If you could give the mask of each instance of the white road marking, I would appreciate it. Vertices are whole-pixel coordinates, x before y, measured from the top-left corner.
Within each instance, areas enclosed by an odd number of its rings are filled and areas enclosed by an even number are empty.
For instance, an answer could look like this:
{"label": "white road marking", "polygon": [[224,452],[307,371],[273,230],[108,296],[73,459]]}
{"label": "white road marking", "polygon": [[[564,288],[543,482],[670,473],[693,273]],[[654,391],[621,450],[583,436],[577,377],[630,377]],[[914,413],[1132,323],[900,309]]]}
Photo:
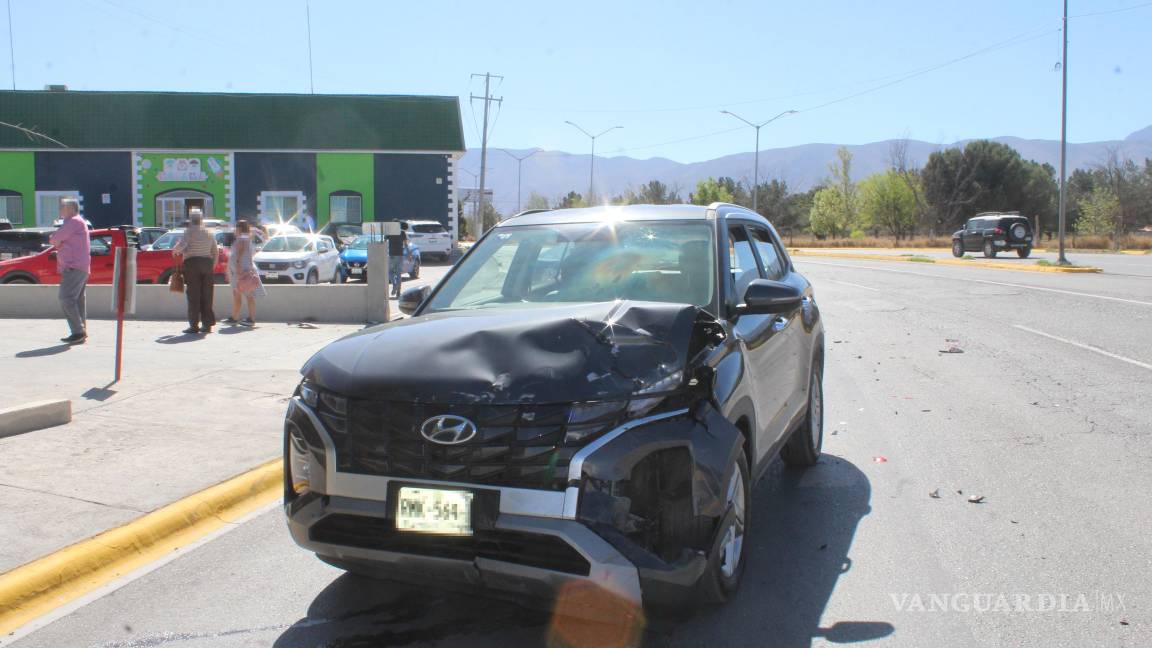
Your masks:
{"label": "white road marking", "polygon": [[882,290],[875,288],[854,283],[839,280],[831,279],[825,280],[834,283],[841,284],[854,287],[872,291],[877,292],[883,292]]}
{"label": "white road marking", "polygon": [[7,646],[104,597],[191,553],[200,547],[220,538],[256,518],[283,506],[280,498],[263,507],[257,509],[194,541],[171,552],[167,555],[143,566],[92,591],[33,620],[4,637],[0,637],[0,646]]}
{"label": "white road marking", "polygon": [[1043,287],[1031,285],[1002,282],[973,278],[952,276],[886,268],[879,268],[871,266],[854,265],[807,261],[802,259],[802,262],[817,265],[869,270],[911,275],[1004,286],[1029,290],[1036,290],[1082,297],[1086,297],[1112,301],[1152,307],[1152,302],[1088,293]]}
{"label": "white road marking", "polygon": [[1094,346],[1078,342],[1044,332],[1021,325],[1013,325],[1015,328],[1038,335],[1102,355],[1134,365],[1148,370],[1152,370],[1152,364],[1145,363],[1131,358],[1112,353]]}

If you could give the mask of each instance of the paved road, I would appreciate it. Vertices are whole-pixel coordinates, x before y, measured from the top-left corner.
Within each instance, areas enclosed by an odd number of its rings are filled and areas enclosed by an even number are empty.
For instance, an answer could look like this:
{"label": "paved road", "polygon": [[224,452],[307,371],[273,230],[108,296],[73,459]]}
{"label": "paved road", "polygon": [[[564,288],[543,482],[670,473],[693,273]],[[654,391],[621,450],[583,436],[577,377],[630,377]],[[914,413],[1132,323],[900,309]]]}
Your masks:
{"label": "paved road", "polygon": [[[730,604],[671,624],[655,624],[643,633],[646,646],[810,646],[864,641],[893,646],[1152,646],[1152,537],[1148,532],[1152,511],[1152,435],[1145,403],[1152,383],[1152,349],[1145,342],[1152,318],[1152,287],[1139,278],[1036,274],[811,258],[798,261],[815,282],[828,330],[826,458],[805,474],[775,469],[755,490],[750,555],[744,588]],[[525,611],[512,604],[371,582],[340,574],[293,547],[275,509],[18,641],[17,646],[373,646],[396,645],[475,646],[532,645],[570,632],[568,620]],[[585,626],[587,645],[608,645],[627,629]],[[952,345],[964,353],[939,353]]]}
{"label": "paved road", "polygon": [[[1065,255],[1072,264],[1098,267],[1107,273],[1123,276],[1152,277],[1152,255],[1132,255],[1126,254],[1069,252]],[[822,255],[829,254],[857,254],[894,256],[907,255],[925,256],[935,258],[953,259],[951,252],[944,250],[918,250],[912,251],[897,249],[847,249],[825,248],[809,250]],[[1058,256],[1053,247],[1044,252],[1033,252],[1028,259],[1020,259],[1014,252],[999,254],[995,259],[987,260],[979,253],[968,253],[975,268],[986,262],[1017,264],[1024,266],[1035,265],[1037,261],[1043,259],[1053,263],[1057,262]]]}

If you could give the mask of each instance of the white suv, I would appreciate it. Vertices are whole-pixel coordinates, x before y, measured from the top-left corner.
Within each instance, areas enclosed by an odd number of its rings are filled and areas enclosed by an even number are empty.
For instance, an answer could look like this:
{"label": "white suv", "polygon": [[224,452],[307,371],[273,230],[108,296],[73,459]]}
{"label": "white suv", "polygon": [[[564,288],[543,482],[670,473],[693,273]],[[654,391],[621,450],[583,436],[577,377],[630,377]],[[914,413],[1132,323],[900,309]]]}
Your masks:
{"label": "white suv", "polygon": [[444,225],[437,221],[423,220],[408,220],[404,221],[408,226],[407,231],[409,240],[419,247],[421,256],[426,259],[433,254],[445,261],[449,260],[453,248],[451,234]]}
{"label": "white suv", "polygon": [[261,250],[255,254],[254,259],[262,280],[266,283],[316,284],[322,281],[339,283],[343,277],[339,254],[333,239],[328,236],[309,234],[288,234],[270,238]]}

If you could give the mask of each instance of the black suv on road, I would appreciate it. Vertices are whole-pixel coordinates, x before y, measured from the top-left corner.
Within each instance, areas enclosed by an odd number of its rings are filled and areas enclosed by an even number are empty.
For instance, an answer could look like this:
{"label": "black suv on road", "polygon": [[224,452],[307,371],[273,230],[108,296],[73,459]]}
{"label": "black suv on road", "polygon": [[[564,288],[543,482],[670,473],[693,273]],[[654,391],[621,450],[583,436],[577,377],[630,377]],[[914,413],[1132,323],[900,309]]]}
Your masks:
{"label": "black suv on road", "polygon": [[1016,213],[985,212],[977,215],[966,222],[965,227],[952,235],[952,252],[955,257],[961,257],[967,252],[981,251],[986,258],[995,258],[998,252],[1014,249],[1020,258],[1026,258],[1031,254],[1033,243],[1033,232],[1031,224],[1028,219]]}
{"label": "black suv on road", "polygon": [[823,433],[823,327],[812,288],[793,266],[771,224],[744,208],[720,203],[704,206],[627,206],[525,213],[502,222],[482,238],[435,288],[415,287],[403,293],[400,308],[412,317],[364,330],[330,344],[307,362],[285,420],[285,511],[293,540],[323,560],[354,573],[422,584],[489,588],[564,607],[566,614],[579,616],[588,608],[571,602],[571,591],[593,592],[597,604],[675,608],[697,600],[724,601],[740,584],[748,543],[752,486],[778,455],[793,466],[812,466],[820,457]]}

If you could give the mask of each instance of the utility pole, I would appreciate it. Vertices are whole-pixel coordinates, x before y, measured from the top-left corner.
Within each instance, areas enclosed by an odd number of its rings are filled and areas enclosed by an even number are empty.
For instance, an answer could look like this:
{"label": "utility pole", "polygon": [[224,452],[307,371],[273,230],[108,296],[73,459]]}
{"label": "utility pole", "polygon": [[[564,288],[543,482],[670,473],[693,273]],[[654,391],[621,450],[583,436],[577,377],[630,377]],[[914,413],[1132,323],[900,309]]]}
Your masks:
{"label": "utility pole", "polygon": [[479,180],[479,210],[473,230],[477,239],[483,234],[483,223],[486,179],[486,157],[487,151],[489,108],[491,103],[501,103],[503,99],[492,97],[490,93],[490,82],[493,77],[503,80],[502,76],[487,73],[483,74],[472,74],[473,78],[483,76],[485,80],[485,89],[483,98],[474,95],[470,95],[471,100],[480,99],[484,100],[481,161]]}
{"label": "utility pole", "polygon": [[603,131],[595,135],[593,135],[572,121],[566,121],[566,123],[576,128],[591,139],[590,174],[588,195],[585,202],[586,206],[592,206],[594,199],[594,171],[595,149],[595,142],[597,138],[615,129],[622,129],[624,126],[614,126]]}
{"label": "utility pole", "polygon": [[306,15],[308,50],[309,71],[310,89],[310,93],[314,95],[313,59],[312,54],[311,22],[310,24],[310,3],[306,0]]}
{"label": "utility pole", "polygon": [[758,160],[760,147],[759,144],[759,136],[760,128],[786,115],[793,114],[797,112],[796,110],[787,110],[764,122],[757,124],[751,122],[736,114],[726,110],[721,110],[721,114],[727,114],[741,121],[755,129],[756,134],[755,141],[754,172],[754,180],[752,190],[752,195],[753,201],[752,210],[758,213],[758,176],[759,164]]}
{"label": "utility pole", "polygon": [[12,89],[16,90],[15,68],[14,53],[14,47],[13,30],[11,8],[11,0],[7,0],[7,5],[8,25],[10,48],[10,59],[12,82]]}
{"label": "utility pole", "polygon": [[527,155],[521,157],[513,154],[506,149],[501,149],[508,155],[517,161],[518,165],[517,178],[517,212],[521,212],[521,180],[522,162],[540,151],[540,149],[536,149]]}
{"label": "utility pole", "polygon": [[1059,248],[1058,265],[1071,265],[1065,255],[1066,205],[1067,194],[1066,185],[1066,153],[1067,139],[1066,135],[1067,117],[1067,89],[1068,69],[1067,65],[1068,49],[1068,0],[1063,1],[1063,58],[1061,66],[1062,76],[1062,104],[1061,127],[1060,170],[1060,185],[1058,218],[1059,240]]}

